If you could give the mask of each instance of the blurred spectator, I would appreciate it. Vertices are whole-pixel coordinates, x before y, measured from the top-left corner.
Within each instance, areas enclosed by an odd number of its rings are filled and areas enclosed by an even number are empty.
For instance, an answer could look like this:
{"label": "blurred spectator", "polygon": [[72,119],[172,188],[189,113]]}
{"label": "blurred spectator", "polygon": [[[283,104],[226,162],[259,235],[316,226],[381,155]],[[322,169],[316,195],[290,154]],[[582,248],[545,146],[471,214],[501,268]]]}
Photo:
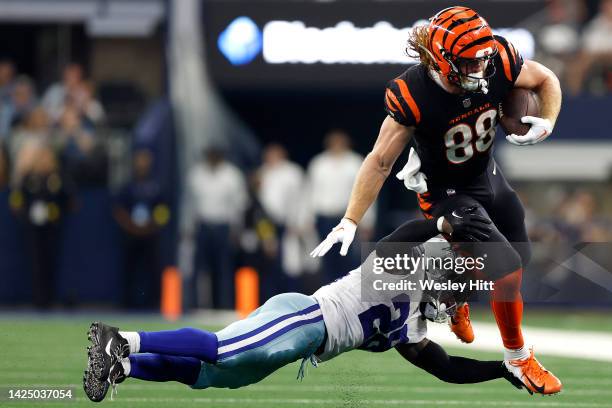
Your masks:
{"label": "blurred spectator", "polygon": [[258,173],[258,178],[259,184],[258,195],[264,209],[272,219],[276,225],[284,228],[288,226],[294,226],[298,220],[301,203],[300,196],[302,191],[304,179],[304,173],[300,166],[289,160],[286,149],[282,146],[278,144],[271,144],[265,148],[263,156],[263,164]]}
{"label": "blurred spectator", "polygon": [[612,53],[612,1],[608,0],[602,0],[600,4],[600,10],[593,20],[588,23],[584,30],[583,37],[583,46],[586,51],[592,53]]}
{"label": "blurred spectator", "polygon": [[50,146],[38,146],[30,152],[33,158],[22,179],[11,194],[10,202],[13,210],[24,222],[26,229],[26,235],[29,257],[32,267],[32,289],[34,306],[43,309],[51,305],[54,298],[54,286],[58,261],[58,257],[61,234],[61,222],[64,213],[68,208],[68,194],[60,174],[59,161]]}
{"label": "blurred spectator", "polygon": [[612,0],[601,0],[599,12],[585,27],[582,37],[582,51],[578,57],[573,59],[572,63],[568,70],[567,81],[569,89],[573,94],[579,93],[584,85],[585,79],[590,75],[594,74],[596,70],[603,75],[597,75],[597,77],[603,77],[604,84],[598,84],[597,88],[601,89],[605,92],[612,90]]}
{"label": "blurred spectator", "polygon": [[7,148],[4,144],[0,142],[0,244],[0,255],[2,258],[5,266],[7,264],[7,260],[5,259],[6,254],[12,254],[6,243],[12,242],[16,242],[17,238],[15,233],[14,222],[14,217],[7,216],[10,212],[9,208],[10,202],[9,198],[10,190],[10,161]]}
{"label": "blurred spectator", "polygon": [[[528,231],[530,239],[535,242],[575,244],[581,242],[609,242],[612,238],[612,218],[609,214],[609,209],[602,208],[601,203],[607,201],[605,196],[597,199],[595,193],[603,194],[604,190],[599,188],[570,191],[562,185],[551,184],[547,188],[539,187],[528,194],[525,190],[520,194],[528,215],[527,219]],[[538,214],[530,207],[529,202],[535,202],[542,207],[546,208],[546,212]]]}
{"label": "blurred spectator", "polygon": [[[341,130],[332,130],[325,138],[325,151],[313,158],[308,167],[307,173],[312,212],[316,218],[316,225],[321,241],[335,227],[344,215],[351,193],[355,177],[363,161],[363,157],[351,150],[349,134]],[[358,245],[352,245],[352,256],[341,257],[337,249],[331,250],[322,260],[322,271],[326,280],[331,281],[337,278],[358,263]],[[374,206],[368,210],[360,223],[358,231],[361,240],[370,240],[373,234],[375,211]]]}
{"label": "blurred spectator", "polygon": [[612,234],[610,230],[610,221],[598,216],[598,203],[593,193],[586,190],[578,190],[568,198],[560,208],[559,214],[563,223],[570,232],[568,242],[605,242],[612,239]]}
{"label": "blurred spectator", "polygon": [[230,309],[234,307],[233,298],[233,247],[231,241],[231,229],[243,220],[246,207],[248,194],[244,178],[239,169],[225,159],[221,151],[211,148],[204,152],[202,160],[191,169],[188,176],[189,190],[195,207],[197,222],[195,268],[193,289],[197,290],[199,275],[206,274],[212,278],[212,302],[214,307]]}
{"label": "blurred spectator", "polygon": [[569,61],[573,58],[579,47],[579,32],[580,26],[583,22],[586,11],[582,0],[550,0],[546,2],[547,6],[546,11],[542,16],[542,20],[538,19],[530,28],[539,40],[538,54],[535,58],[555,72],[558,77],[562,77],[566,74],[564,71]]}
{"label": "blurred spectator", "polygon": [[11,129],[21,125],[36,105],[36,98],[34,86],[30,78],[24,76],[20,76],[15,80],[9,100],[0,105],[0,139],[7,137],[10,133]]}
{"label": "blurred spectator", "polygon": [[49,114],[53,122],[59,120],[67,104],[72,104],[76,106],[77,102],[81,100],[81,93],[83,89],[83,69],[81,65],[76,63],[70,63],[64,68],[62,81],[51,85],[47,90],[43,96],[42,103]]}
{"label": "blurred spectator", "polygon": [[4,197],[2,193],[6,192],[9,186],[10,178],[10,167],[8,151],[4,144],[0,142],[0,197]]}
{"label": "blurred spectator", "polygon": [[92,125],[99,125],[105,120],[105,112],[101,103],[95,97],[95,87],[92,81],[84,81],[79,91],[75,96],[75,105],[79,111],[82,118],[88,123]]}
{"label": "blurred spectator", "polygon": [[42,147],[52,147],[53,141],[51,136],[49,118],[45,110],[41,107],[37,107],[30,112],[22,126],[16,129],[11,136],[9,146],[11,156],[15,160],[13,172],[13,183],[20,184],[25,175],[35,164],[37,151]]}
{"label": "blurred spectator", "polygon": [[11,97],[12,90],[15,73],[15,67],[13,62],[11,59],[4,57],[0,57],[0,105],[8,101]]}
{"label": "blurred spectator", "polygon": [[304,172],[298,165],[290,161],[284,147],[278,144],[271,144],[265,148],[263,156],[263,164],[257,173],[258,189],[258,198],[264,210],[274,223],[276,232],[276,236],[274,252],[269,254],[275,258],[273,279],[279,291],[290,292],[298,290],[295,280],[286,274],[283,267],[284,253],[284,246],[286,235],[292,236],[296,235],[296,230],[299,226],[300,220],[300,210],[303,205],[302,200],[304,177]]}
{"label": "blurred spectator", "polygon": [[152,176],[153,156],[149,150],[143,149],[134,152],[132,181],[120,191],[114,207],[114,217],[124,233],[124,271],[125,283],[124,302],[125,306],[152,309],[158,307],[160,296],[161,271],[162,267],[158,255],[160,251],[159,246],[161,229],[169,220],[169,208],[163,197],[160,185]]}
{"label": "blurred spectator", "polygon": [[93,149],[94,143],[94,133],[85,129],[82,124],[77,109],[73,107],[66,107],[63,111],[59,119],[57,135],[58,141],[61,145],[67,157],[71,160],[77,160],[82,159],[87,156],[89,152]]}
{"label": "blurred spectator", "polygon": [[54,133],[54,138],[58,146],[61,150],[61,156],[66,173],[77,186],[96,185],[103,185],[106,180],[106,153],[102,144],[97,141],[95,131],[88,129],[84,126],[77,109],[71,106],[67,106],[64,110],[59,120],[58,127]]}

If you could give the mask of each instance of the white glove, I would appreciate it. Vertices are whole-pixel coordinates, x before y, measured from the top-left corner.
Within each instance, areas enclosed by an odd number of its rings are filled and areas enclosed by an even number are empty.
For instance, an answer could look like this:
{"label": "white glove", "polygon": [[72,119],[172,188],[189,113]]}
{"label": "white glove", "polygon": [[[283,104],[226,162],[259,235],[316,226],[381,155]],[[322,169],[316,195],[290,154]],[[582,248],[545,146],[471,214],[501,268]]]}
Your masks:
{"label": "white glove", "polygon": [[403,181],[406,188],[421,194],[427,192],[427,185],[425,173],[420,172],[421,161],[415,149],[411,148],[408,161],[404,167],[396,175],[397,178]]}
{"label": "white glove", "polygon": [[553,127],[550,120],[531,116],[525,116],[521,118],[521,122],[526,124],[528,123],[532,125],[529,130],[525,135],[521,136],[513,134],[505,136],[509,143],[520,146],[532,145],[542,141],[552,133]]}
{"label": "white glove", "polygon": [[340,255],[345,256],[347,253],[350,245],[354,239],[357,227],[355,223],[344,217],[337,226],[333,228],[331,232],[327,236],[310,254],[311,257],[321,257],[325,255],[335,243],[341,242],[342,244],[340,251]]}

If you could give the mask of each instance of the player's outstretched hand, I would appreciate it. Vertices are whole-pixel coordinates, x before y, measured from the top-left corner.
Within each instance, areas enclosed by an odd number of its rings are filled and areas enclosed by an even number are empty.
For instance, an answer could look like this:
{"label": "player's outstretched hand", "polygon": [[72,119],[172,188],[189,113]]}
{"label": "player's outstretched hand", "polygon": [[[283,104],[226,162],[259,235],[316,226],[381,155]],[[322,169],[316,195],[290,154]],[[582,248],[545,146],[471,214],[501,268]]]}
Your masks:
{"label": "player's outstretched hand", "polygon": [[465,207],[454,210],[445,215],[444,218],[450,225],[451,229],[451,236],[456,239],[464,239],[473,242],[482,242],[488,240],[493,229],[490,227],[491,221],[487,218],[477,214],[475,207]]}
{"label": "player's outstretched hand", "polygon": [[507,135],[506,139],[511,143],[519,146],[532,145],[542,141],[548,137],[552,133],[553,127],[550,120],[532,116],[524,116],[521,120],[522,123],[531,124],[529,131],[525,135],[521,136],[515,134]]}
{"label": "player's outstretched hand", "polygon": [[340,251],[341,256],[346,256],[349,247],[354,239],[357,227],[356,223],[344,217],[337,226],[333,228],[331,232],[327,236],[310,254],[311,257],[322,257],[328,252],[335,243],[341,242],[342,244]]}

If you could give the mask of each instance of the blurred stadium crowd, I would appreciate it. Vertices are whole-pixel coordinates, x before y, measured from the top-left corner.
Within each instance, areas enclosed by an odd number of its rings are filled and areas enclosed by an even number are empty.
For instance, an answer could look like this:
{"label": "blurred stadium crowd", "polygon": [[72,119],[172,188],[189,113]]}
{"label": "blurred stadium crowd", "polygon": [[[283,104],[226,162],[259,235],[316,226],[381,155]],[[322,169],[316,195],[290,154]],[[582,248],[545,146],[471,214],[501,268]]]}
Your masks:
{"label": "blurred stadium crowd", "polygon": [[61,223],[65,213],[75,206],[71,199],[77,189],[92,186],[106,186],[107,161],[104,146],[99,139],[98,129],[105,121],[105,110],[94,95],[95,91],[93,83],[84,77],[83,67],[76,63],[67,64],[59,81],[52,84],[42,93],[37,92],[35,82],[30,77],[17,73],[15,62],[8,58],[2,58],[0,62],[0,188],[5,192],[12,215],[22,222],[26,238],[23,244],[30,248],[31,263],[33,279],[33,300],[41,306],[49,305],[51,292],[48,288],[52,285],[57,257]]}
{"label": "blurred stadium crowd", "polygon": [[[107,120],[106,107],[97,97],[96,86],[79,63],[67,63],[56,83],[39,88],[37,79],[18,72],[19,62],[5,56],[0,61],[0,188],[2,199],[24,234],[18,236],[30,259],[32,303],[43,309],[57,302],[52,289],[57,270],[62,231],[67,214],[83,210],[79,192],[92,188],[112,189],[112,214],[123,255],[123,307],[157,308],[160,295],[161,245],[176,245],[176,241],[162,239],[166,228],[177,216],[173,200],[153,172],[157,158],[155,151],[135,144],[127,158],[131,163],[131,177],[125,178],[121,188],[109,184],[109,146],[105,138],[106,130],[114,124]],[[351,136],[343,129],[331,129],[323,138],[324,148],[304,168],[291,160],[284,145],[275,142],[262,147],[261,164],[255,169],[240,168],[229,160],[226,151],[211,146],[202,152],[200,160],[190,169],[184,189],[197,223],[176,239],[192,242],[194,248],[188,255],[191,272],[185,270],[188,306],[233,308],[234,290],[233,272],[241,265],[252,265],[260,274],[262,300],[284,291],[309,291],[344,274],[359,263],[359,245],[353,245],[348,257],[341,257],[335,251],[318,262],[308,257],[308,253],[337,223],[344,213],[354,178],[363,157],[351,147]],[[562,78],[567,93],[611,94],[612,90],[612,0],[549,0],[547,9],[548,23],[531,26],[539,45],[537,58],[552,68]],[[586,184],[525,182],[516,185],[526,207],[531,240],[550,242],[609,242],[612,238],[611,184]],[[360,241],[371,241],[388,233],[393,226],[379,221],[387,217],[382,209],[372,208],[359,228]],[[419,217],[415,204],[403,213],[404,218]]]}
{"label": "blurred stadium crowd", "polygon": [[590,93],[597,95],[609,93],[612,89],[612,11],[612,0],[548,0],[544,21],[538,20],[526,25],[534,34],[539,45],[538,59],[554,71],[559,76],[566,86],[566,91],[571,95],[575,95],[585,90]]}

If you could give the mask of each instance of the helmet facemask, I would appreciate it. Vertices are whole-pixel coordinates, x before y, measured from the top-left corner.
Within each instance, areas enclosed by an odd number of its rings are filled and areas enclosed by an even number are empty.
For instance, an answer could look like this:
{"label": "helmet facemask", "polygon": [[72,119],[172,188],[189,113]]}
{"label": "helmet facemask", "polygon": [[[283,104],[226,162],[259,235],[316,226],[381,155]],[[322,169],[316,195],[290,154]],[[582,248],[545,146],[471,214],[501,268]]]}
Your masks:
{"label": "helmet facemask", "polygon": [[489,84],[489,80],[495,73],[495,66],[492,60],[497,53],[496,49],[493,53],[488,53],[484,56],[473,58],[465,58],[453,56],[448,53],[443,53],[444,57],[449,63],[451,70],[447,77],[450,82],[458,86],[468,92],[475,92],[488,93]]}
{"label": "helmet facemask", "polygon": [[[457,298],[459,294],[451,290],[431,288],[423,291],[421,297],[420,311],[424,318],[437,323],[445,323],[455,316],[458,304]],[[430,267],[425,268],[425,279],[433,282],[437,284],[447,284],[448,282],[459,283],[464,281],[464,277],[462,273],[455,272],[454,270],[440,269],[433,265]],[[439,241],[432,239],[426,243],[425,253],[429,257],[443,259],[451,258],[456,259],[457,255],[449,243],[444,240]]]}
{"label": "helmet facemask", "polygon": [[452,296],[443,296],[444,294],[440,292],[433,294],[429,294],[423,297],[420,304],[420,312],[424,318],[435,323],[446,323],[455,316],[458,304]]}

